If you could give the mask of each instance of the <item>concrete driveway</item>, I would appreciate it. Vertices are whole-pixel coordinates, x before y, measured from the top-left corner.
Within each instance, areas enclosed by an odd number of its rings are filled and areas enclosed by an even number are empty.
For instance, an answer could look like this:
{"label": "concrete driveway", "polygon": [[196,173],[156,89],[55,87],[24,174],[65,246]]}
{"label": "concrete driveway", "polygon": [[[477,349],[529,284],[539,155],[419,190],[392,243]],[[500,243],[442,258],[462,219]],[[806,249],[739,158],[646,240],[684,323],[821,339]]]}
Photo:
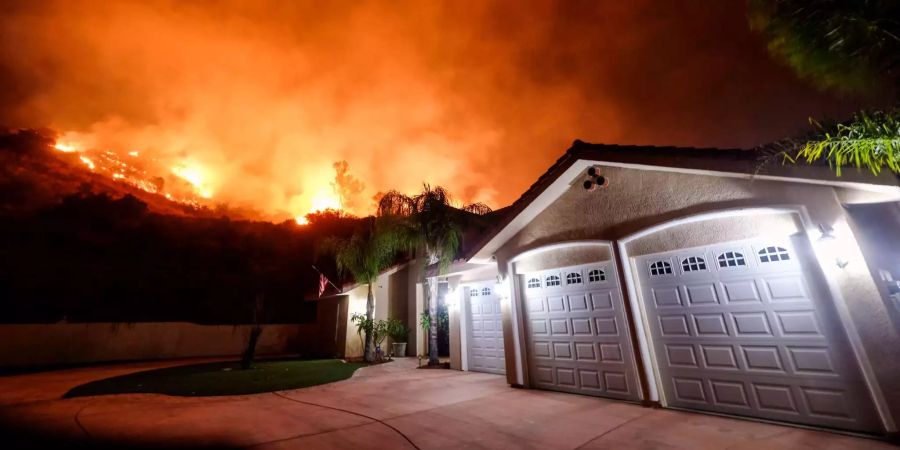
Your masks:
{"label": "concrete driveway", "polygon": [[414,360],[407,359],[359,370],[352,379],[312,388],[247,396],[187,398],[148,394],[61,399],[67,389],[91,380],[185,362],[129,364],[0,377],[0,415],[6,440],[0,440],[4,448],[23,448],[62,443],[90,447],[312,449],[453,449],[457,448],[518,449],[682,448],[687,449],[896,449],[881,441],[824,432],[669,410],[645,408],[637,405],[576,395],[510,388],[501,376],[445,370],[416,370]]}

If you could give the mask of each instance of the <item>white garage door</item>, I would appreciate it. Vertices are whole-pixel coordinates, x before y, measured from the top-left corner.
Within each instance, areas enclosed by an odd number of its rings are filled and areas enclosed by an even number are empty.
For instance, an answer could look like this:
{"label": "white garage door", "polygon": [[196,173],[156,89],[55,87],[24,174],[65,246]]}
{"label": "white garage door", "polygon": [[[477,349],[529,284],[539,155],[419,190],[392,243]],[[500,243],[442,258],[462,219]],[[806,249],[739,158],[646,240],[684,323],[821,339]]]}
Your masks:
{"label": "white garage door", "polygon": [[469,285],[463,293],[469,296],[466,310],[467,320],[467,342],[468,366],[469,370],[500,374],[505,374],[505,364],[500,299],[494,291],[494,282]]}
{"label": "white garage door", "polygon": [[793,245],[788,238],[778,241],[742,241],[651,255],[636,258],[654,351],[666,401],[669,406],[695,409],[852,430],[875,431],[880,429],[875,411],[845,334],[819,274],[813,271],[815,262],[806,245]]}
{"label": "white garage door", "polygon": [[533,386],[538,388],[639,401],[640,392],[636,377],[632,347],[624,312],[622,297],[614,267],[610,262],[563,268],[521,275],[520,282],[525,299],[525,331],[529,377]]}

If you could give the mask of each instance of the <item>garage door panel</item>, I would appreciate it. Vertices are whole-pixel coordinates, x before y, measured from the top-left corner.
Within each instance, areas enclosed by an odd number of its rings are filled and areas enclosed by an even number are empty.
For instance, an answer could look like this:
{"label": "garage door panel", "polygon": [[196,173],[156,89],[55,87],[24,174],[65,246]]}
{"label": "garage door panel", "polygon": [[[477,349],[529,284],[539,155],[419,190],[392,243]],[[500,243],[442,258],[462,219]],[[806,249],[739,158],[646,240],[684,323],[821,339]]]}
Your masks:
{"label": "garage door panel", "polygon": [[665,286],[651,289],[652,295],[657,308],[676,307],[683,306],[681,295],[677,286]]}
{"label": "garage door panel", "polygon": [[725,303],[731,304],[758,303],[762,303],[762,297],[759,292],[754,278],[748,279],[740,279],[725,281],[720,283]]}
{"label": "garage door panel", "polygon": [[599,362],[598,353],[595,349],[595,344],[588,342],[586,343],[575,343],[575,349],[576,359],[580,362]]}
{"label": "garage door panel", "polygon": [[620,299],[614,298],[614,291],[591,291],[588,292],[591,302],[591,306],[594,311],[603,311],[614,312],[614,304]]}
{"label": "garage door panel", "polygon": [[701,372],[677,371],[669,378],[674,399],[700,409],[711,409],[721,406],[744,408],[743,414],[749,414],[758,409],[762,414],[752,414],[767,418],[784,419],[773,415],[788,413],[795,415],[812,414],[845,420],[853,418],[855,399],[851,398],[841,382],[837,380],[822,380],[798,386],[785,377],[759,377],[750,383],[738,375],[718,373],[710,375]]}
{"label": "garage door panel", "polygon": [[[528,364],[531,384],[539,388],[633,400],[639,399],[629,337],[625,334],[622,298],[611,268],[605,264],[556,269],[536,274],[525,274],[522,279],[526,308],[525,317]],[[560,277],[560,285],[545,286],[558,273]]]}
{"label": "garage door panel", "polygon": [[594,318],[595,330],[596,335],[601,336],[619,336],[619,328],[615,317],[601,317],[597,318]]}
{"label": "garage door panel", "polygon": [[[872,402],[826,289],[811,282],[818,279],[812,268],[815,262],[785,239],[779,242],[740,242],[639,257],[636,265],[642,272],[639,277],[664,396],[669,406],[753,416],[769,419],[863,431],[878,431],[880,427]],[[666,271],[664,263],[673,264],[672,274]]]}
{"label": "garage door panel", "polygon": [[716,284],[712,282],[706,282],[704,283],[693,283],[685,286],[686,297],[689,305],[692,306],[703,306],[716,305],[720,302]]}

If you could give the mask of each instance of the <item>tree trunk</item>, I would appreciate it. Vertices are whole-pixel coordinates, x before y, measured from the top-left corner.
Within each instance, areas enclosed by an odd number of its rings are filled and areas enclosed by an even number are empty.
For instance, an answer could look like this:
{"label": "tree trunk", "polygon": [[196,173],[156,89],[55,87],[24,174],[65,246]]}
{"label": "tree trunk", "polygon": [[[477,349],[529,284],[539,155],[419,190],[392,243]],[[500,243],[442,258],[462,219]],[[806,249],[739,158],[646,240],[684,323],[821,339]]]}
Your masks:
{"label": "tree trunk", "polygon": [[241,363],[241,368],[245,370],[250,368],[253,362],[255,354],[255,350],[260,334],[261,336],[262,328],[259,324],[255,324],[251,330],[251,332],[246,349],[242,356]]}
{"label": "tree trunk", "polygon": [[262,328],[261,324],[262,318],[262,312],[264,305],[264,298],[262,294],[256,296],[253,317],[253,325],[246,348],[241,359],[241,368],[245,370],[250,368],[253,362],[255,354],[255,350],[260,336],[262,332]]}
{"label": "tree trunk", "polygon": [[367,320],[370,325],[365,332],[365,337],[364,360],[367,362],[374,362],[375,358],[374,338],[373,334],[375,299],[371,282],[368,286],[366,309],[366,316]]}
{"label": "tree trunk", "polygon": [[440,365],[438,349],[438,279],[433,277],[426,280],[428,285],[429,299],[428,305],[430,318],[431,318],[429,330],[429,365]]}

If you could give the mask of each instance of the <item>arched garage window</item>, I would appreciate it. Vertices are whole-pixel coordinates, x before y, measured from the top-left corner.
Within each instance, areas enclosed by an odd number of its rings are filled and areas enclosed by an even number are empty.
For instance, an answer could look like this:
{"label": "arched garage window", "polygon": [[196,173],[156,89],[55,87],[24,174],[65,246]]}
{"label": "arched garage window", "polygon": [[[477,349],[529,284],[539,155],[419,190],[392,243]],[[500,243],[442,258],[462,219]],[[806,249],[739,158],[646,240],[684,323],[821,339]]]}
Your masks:
{"label": "arched garage window", "polygon": [[566,283],[567,285],[578,284],[582,284],[582,277],[580,273],[575,272],[571,272],[566,274]]}
{"label": "arched garage window", "polygon": [[539,288],[541,287],[541,283],[539,278],[534,277],[527,280],[527,288]]}
{"label": "arched garage window", "polygon": [[601,282],[606,280],[606,276],[605,272],[599,269],[593,269],[588,272],[588,278],[589,282]]}
{"label": "arched garage window", "polygon": [[760,260],[760,262],[765,263],[783,261],[789,260],[790,258],[788,251],[782,247],[773,246],[769,246],[764,248],[758,252]]}
{"label": "arched garage window", "polygon": [[746,262],[743,253],[730,251],[722,254],[718,256],[718,262],[719,266],[723,268],[730,267],[745,266]]}
{"label": "arched garage window", "polygon": [[478,290],[477,288],[472,288],[474,289],[470,289],[470,297],[476,297],[479,295]]}
{"label": "arched garage window", "polygon": [[650,266],[650,276],[658,276],[665,275],[673,273],[672,268],[670,263],[663,261],[655,261]]}
{"label": "arched garage window", "polygon": [[689,272],[702,270],[706,270],[707,268],[705,261],[702,257],[696,257],[692,256],[682,260],[681,264],[684,272]]}
{"label": "arched garage window", "polygon": [[491,295],[491,289],[487,287],[483,287],[485,288],[482,288],[481,293],[482,296],[487,296]]}
{"label": "arched garage window", "polygon": [[559,286],[561,285],[561,281],[559,276],[554,275],[550,275],[545,278],[545,286],[548,287],[555,286]]}

